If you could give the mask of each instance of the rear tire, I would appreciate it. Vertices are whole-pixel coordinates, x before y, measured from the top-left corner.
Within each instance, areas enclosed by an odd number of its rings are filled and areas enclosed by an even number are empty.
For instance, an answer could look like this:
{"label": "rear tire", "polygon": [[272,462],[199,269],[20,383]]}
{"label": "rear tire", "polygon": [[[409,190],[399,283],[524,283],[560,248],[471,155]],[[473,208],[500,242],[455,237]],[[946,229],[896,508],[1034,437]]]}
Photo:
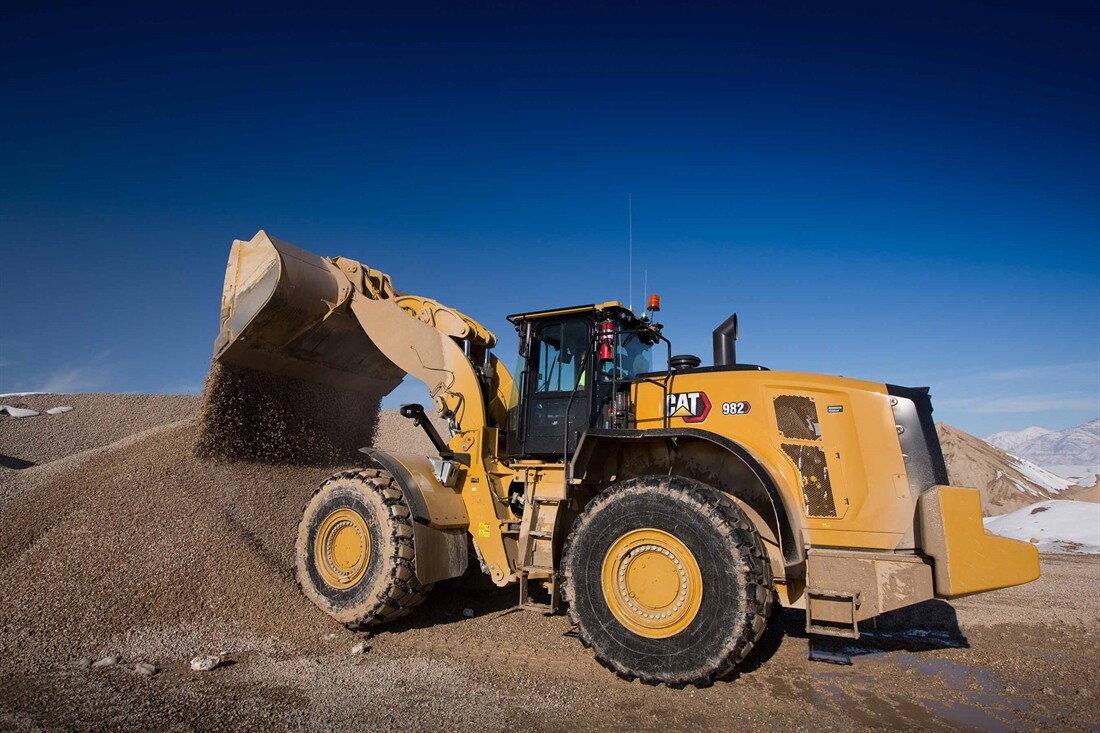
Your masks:
{"label": "rear tire", "polygon": [[563,552],[564,596],[569,605],[569,616],[584,644],[593,649],[598,661],[624,678],[677,688],[690,684],[703,687],[730,673],[752,649],[765,630],[774,594],[770,567],[764,546],[753,524],[729,497],[698,481],[681,477],[647,476],[620,482],[594,498],[575,522]]}
{"label": "rear tire", "polygon": [[349,628],[358,629],[391,621],[404,616],[423,601],[432,586],[421,584],[416,578],[412,518],[401,488],[389,473],[379,470],[357,470],[337,474],[323,483],[307,503],[299,527],[296,549],[297,578],[302,591],[312,602]]}

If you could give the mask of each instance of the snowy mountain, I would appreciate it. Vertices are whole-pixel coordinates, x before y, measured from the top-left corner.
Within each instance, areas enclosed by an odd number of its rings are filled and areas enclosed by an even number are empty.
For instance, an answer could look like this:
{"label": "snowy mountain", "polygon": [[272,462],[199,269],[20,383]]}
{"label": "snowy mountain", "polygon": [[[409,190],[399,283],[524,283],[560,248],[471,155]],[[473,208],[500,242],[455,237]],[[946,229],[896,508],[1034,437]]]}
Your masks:
{"label": "snowy mountain", "polygon": [[1039,426],[1032,426],[1019,431],[1006,431],[996,433],[985,438],[985,441],[1004,451],[1015,455],[1022,456],[1025,449],[1031,442],[1041,437],[1056,432]]}
{"label": "snowy mountain", "polygon": [[1094,485],[1096,473],[1100,473],[1100,419],[1061,431],[1053,431],[1038,427],[1030,427],[1020,431],[997,433],[986,438],[987,442],[1013,455],[1018,456],[1060,475],[1071,479],[1083,486]]}
{"label": "snowy mountain", "polygon": [[998,515],[1041,501],[1057,498],[1075,482],[1052,473],[1025,460],[1009,454],[968,433],[943,423],[936,425],[952,485],[977,488],[981,491],[983,516]]}

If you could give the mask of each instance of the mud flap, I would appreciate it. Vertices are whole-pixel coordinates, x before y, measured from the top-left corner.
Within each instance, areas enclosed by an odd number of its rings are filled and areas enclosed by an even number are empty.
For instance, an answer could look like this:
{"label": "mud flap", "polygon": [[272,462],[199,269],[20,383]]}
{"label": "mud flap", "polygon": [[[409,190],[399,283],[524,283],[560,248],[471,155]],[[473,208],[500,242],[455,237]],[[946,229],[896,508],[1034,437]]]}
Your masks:
{"label": "mud flap", "polygon": [[445,486],[435,477],[430,457],[417,454],[395,453],[370,449],[362,449],[371,459],[391,473],[400,485],[413,517],[416,578],[422,583],[428,584],[460,576],[465,572],[468,564],[467,539],[469,520],[461,495],[455,489]]}
{"label": "mud flap", "polygon": [[432,528],[419,522],[414,522],[415,573],[418,580],[425,585],[461,576],[468,567],[467,532],[460,529],[442,530]]}

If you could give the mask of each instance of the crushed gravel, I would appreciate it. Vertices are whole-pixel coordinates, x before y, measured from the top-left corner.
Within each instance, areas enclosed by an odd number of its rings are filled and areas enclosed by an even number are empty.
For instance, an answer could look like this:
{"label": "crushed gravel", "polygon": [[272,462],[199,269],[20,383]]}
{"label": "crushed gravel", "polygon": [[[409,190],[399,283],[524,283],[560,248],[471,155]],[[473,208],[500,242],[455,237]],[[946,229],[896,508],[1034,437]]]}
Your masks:
{"label": "crushed gravel", "polygon": [[[348,729],[409,731],[616,730],[944,730],[1091,730],[1100,716],[1100,561],[1091,557],[1043,557],[1043,577],[1033,584],[951,602],[933,601],[863,624],[859,642],[838,642],[829,648],[852,657],[850,668],[809,662],[803,614],[784,610],[736,678],[703,690],[677,691],[624,682],[599,666],[575,637],[566,618],[515,610],[516,588],[497,589],[474,569],[464,578],[439,584],[416,614],[366,635],[347,632],[302,597],[293,580],[292,545],[301,508],[314,486],[343,464],[301,466],[199,459],[191,449],[202,432],[192,397],[190,413],[165,408],[164,423],[111,444],[7,474],[16,490],[0,508],[0,730],[322,731]],[[374,444],[395,450],[428,451],[423,433],[393,412],[381,412]],[[94,404],[110,417],[126,411],[105,394],[82,406],[94,425]],[[190,670],[196,655],[223,655],[225,663],[206,673]],[[39,417],[18,421],[30,431],[55,429]],[[112,656],[115,663],[96,668],[94,662]]]}
{"label": "crushed gravel", "polygon": [[[199,397],[180,395],[118,394],[39,394],[0,399],[5,404],[32,409],[44,414],[29,418],[16,419],[0,415],[0,477],[11,467],[5,468],[10,458],[36,466],[93,448],[104,446],[147,429],[194,416],[199,401]],[[45,414],[47,410],[60,406],[73,407],[72,411],[54,415]]]}

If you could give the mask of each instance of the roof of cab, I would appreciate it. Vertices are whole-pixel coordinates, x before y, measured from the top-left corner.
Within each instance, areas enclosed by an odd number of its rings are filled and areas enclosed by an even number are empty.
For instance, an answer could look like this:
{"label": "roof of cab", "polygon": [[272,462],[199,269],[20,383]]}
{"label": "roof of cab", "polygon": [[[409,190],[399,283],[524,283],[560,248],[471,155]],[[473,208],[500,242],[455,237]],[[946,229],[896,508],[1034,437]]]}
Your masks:
{"label": "roof of cab", "polygon": [[507,316],[507,320],[514,324],[529,320],[536,320],[550,317],[580,313],[604,311],[619,311],[633,315],[633,313],[618,301],[609,301],[599,304],[592,304],[515,314]]}

